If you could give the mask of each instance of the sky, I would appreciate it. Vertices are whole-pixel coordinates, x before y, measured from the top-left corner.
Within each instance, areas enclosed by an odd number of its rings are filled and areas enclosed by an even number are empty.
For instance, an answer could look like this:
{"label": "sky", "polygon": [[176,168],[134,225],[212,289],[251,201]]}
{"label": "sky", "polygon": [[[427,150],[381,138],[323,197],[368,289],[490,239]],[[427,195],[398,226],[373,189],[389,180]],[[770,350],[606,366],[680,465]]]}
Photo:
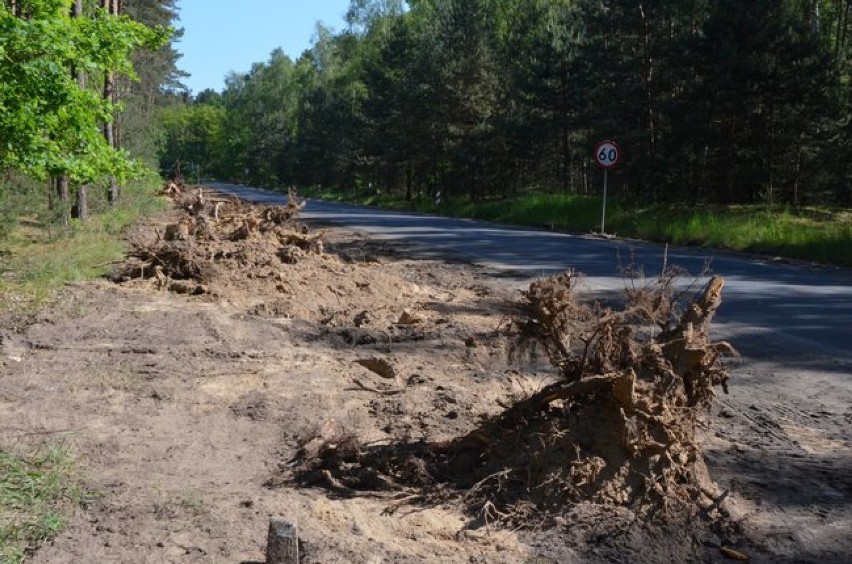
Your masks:
{"label": "sky", "polygon": [[178,0],[180,21],[175,26],[184,28],[184,35],[176,47],[183,55],[178,64],[181,69],[192,74],[182,82],[195,94],[209,87],[221,92],[224,85],[224,77],[230,71],[247,72],[253,63],[267,61],[272,50],[279,47],[293,59],[298,58],[310,45],[318,20],[338,31],[344,27],[344,16],[350,0],[254,0],[250,2],[243,0]]}

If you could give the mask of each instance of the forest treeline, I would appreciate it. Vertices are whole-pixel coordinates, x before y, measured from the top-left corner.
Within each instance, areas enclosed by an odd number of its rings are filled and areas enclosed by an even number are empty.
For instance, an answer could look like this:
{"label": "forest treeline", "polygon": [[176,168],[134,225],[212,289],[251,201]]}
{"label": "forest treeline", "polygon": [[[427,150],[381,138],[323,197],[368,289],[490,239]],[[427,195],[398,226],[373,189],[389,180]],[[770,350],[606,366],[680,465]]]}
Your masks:
{"label": "forest treeline", "polygon": [[851,1],[845,0],[390,0],[352,0],[345,29],[336,32],[318,25],[313,46],[294,61],[278,50],[245,73],[231,73],[223,92],[203,91],[192,102],[165,115],[167,133],[160,160],[163,172],[230,178],[268,186],[285,185],[333,187],[340,190],[374,189],[412,197],[436,192],[476,200],[530,191],[583,194],[599,189],[591,153],[596,141],[612,137],[622,146],[625,161],[610,180],[625,196],[645,202],[778,203],[848,203],[852,197]]}

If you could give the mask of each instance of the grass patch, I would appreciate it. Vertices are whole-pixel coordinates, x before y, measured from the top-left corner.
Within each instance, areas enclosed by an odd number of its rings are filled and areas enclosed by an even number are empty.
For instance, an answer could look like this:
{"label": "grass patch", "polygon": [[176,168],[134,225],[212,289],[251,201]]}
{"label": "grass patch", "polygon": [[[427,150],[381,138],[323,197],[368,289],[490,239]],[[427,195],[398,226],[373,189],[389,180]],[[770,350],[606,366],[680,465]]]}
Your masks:
{"label": "grass patch", "polygon": [[843,266],[852,266],[852,220],[848,211],[823,208],[809,208],[796,211],[789,209],[771,209],[755,206],[732,206],[712,209],[654,208],[639,211],[623,219],[622,227],[625,233],[639,238],[685,245],[713,247],[793,258]]}
{"label": "grass patch", "polygon": [[[507,200],[488,201],[478,204],[449,202],[448,206],[454,215],[516,225],[522,225],[564,231],[587,232],[600,227],[600,202],[592,198],[574,195],[531,195],[522,198]],[[608,221],[621,212],[615,200],[608,202],[607,211]]]}
{"label": "grass patch", "polygon": [[[820,208],[805,208],[797,210],[762,206],[723,206],[699,208],[683,206],[659,206],[635,208],[613,197],[608,201],[606,231],[621,236],[679,245],[719,248],[799,259],[843,266],[852,266],[852,211],[844,209]],[[327,191],[308,194],[313,197],[371,205],[398,210],[486,220],[502,223],[581,233],[600,230],[600,198],[588,196],[533,194],[511,199],[489,200],[475,204],[465,200],[450,200],[437,207],[431,199],[405,201],[402,197],[383,195],[345,195]]]}
{"label": "grass patch", "polygon": [[160,181],[151,178],[133,183],[123,187],[121,205],[113,209],[104,206],[85,223],[75,221],[66,229],[45,218],[47,212],[36,207],[29,209],[23,208],[15,223],[0,241],[0,294],[5,297],[2,309],[20,311],[36,309],[52,299],[57,291],[67,283],[95,278],[109,272],[112,262],[121,258],[126,248],[120,236],[123,230],[142,216],[165,208],[165,201],[155,197]]}
{"label": "grass patch", "polygon": [[81,500],[81,491],[74,480],[74,457],[66,447],[56,444],[43,446],[31,454],[17,454],[0,449],[0,562],[7,564],[17,564],[43,544],[53,539],[66,524],[68,510]]}

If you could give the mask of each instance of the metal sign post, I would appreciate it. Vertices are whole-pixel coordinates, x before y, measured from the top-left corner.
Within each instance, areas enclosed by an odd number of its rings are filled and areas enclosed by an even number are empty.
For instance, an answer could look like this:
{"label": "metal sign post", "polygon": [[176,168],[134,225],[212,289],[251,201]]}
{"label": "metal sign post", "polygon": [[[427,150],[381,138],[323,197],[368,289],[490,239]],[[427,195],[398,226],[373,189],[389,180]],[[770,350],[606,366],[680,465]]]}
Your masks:
{"label": "metal sign post", "polygon": [[608,140],[600,141],[595,147],[594,154],[596,165],[604,169],[603,196],[601,226],[601,234],[605,233],[606,207],[608,184],[608,173],[609,169],[614,167],[621,161],[621,152],[619,147],[614,141]]}
{"label": "metal sign post", "polygon": [[604,168],[604,173],[603,190],[602,207],[601,230],[601,234],[605,233],[606,207],[607,198],[608,182],[608,168]]}

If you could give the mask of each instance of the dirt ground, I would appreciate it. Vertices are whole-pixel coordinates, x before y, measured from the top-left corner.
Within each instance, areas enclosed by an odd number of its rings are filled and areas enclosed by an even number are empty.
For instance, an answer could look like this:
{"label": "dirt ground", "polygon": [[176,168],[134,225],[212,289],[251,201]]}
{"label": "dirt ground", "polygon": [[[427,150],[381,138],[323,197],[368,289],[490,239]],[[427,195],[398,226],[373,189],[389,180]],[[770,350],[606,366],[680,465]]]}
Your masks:
{"label": "dirt ground", "polygon": [[[309,438],[346,431],[365,443],[395,440],[444,440],[466,433],[512,400],[540,389],[555,377],[547,363],[509,364],[497,330],[506,319],[506,304],[525,283],[471,265],[413,258],[403,249],[328,227],[323,252],[300,255],[296,263],[234,271],[196,297],[161,290],[153,280],[98,281],[69,287],[53,307],[29,319],[6,318],[1,326],[0,441],[5,445],[44,439],[70,444],[80,459],[80,474],[89,495],[63,534],[32,557],[34,562],[263,562],[270,515],[298,522],[305,563],[499,562],[518,563],[725,561],[719,546],[732,547],[757,562],[844,562],[852,550],[852,469],[850,388],[818,369],[797,368],[812,384],[803,401],[790,401],[778,379],[781,368],[770,360],[743,359],[733,368],[730,396],[724,396],[702,434],[711,475],[726,490],[731,519],[723,526],[698,519],[688,527],[660,522],[638,523],[627,509],[579,503],[545,528],[507,530],[460,502],[394,504],[393,498],[350,496],[288,482],[292,458]],[[377,374],[356,361],[377,358],[388,361],[394,374]],[[142,234],[175,221],[175,211],[135,228]],[[842,358],[833,365],[834,375],[850,369]]]}

